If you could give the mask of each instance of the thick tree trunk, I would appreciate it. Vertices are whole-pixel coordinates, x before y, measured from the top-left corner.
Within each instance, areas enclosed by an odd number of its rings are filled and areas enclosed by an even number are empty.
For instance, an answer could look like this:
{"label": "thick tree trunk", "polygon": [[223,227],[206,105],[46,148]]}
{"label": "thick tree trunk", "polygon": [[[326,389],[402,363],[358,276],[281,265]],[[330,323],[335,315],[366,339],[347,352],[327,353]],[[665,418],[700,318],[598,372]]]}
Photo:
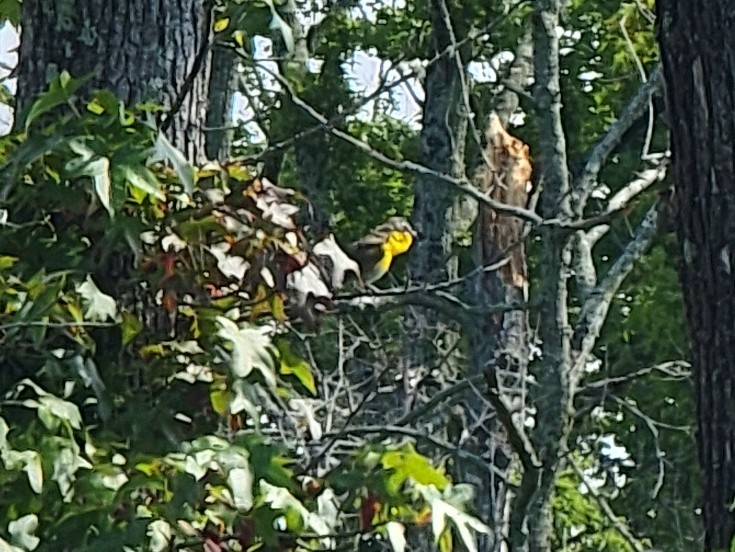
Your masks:
{"label": "thick tree trunk", "polygon": [[234,93],[237,88],[236,73],[237,55],[231,48],[219,47],[213,50],[211,61],[211,73],[208,92],[209,106],[206,117],[206,157],[212,159],[223,160],[229,156],[233,138],[233,126],[232,114]]}
{"label": "thick tree trunk", "polygon": [[[475,325],[467,329],[471,361],[470,376],[480,375],[492,370],[495,384],[492,391],[510,412],[515,423],[522,426],[526,404],[526,386],[529,346],[527,314],[524,310],[507,313],[477,316]],[[475,264],[481,271],[473,283],[472,304],[487,307],[499,304],[519,304],[527,300],[528,290],[526,255],[524,241],[524,222],[516,218],[501,215],[481,205],[475,230]],[[492,114],[486,133],[487,144],[483,164],[476,178],[478,187],[491,198],[508,205],[526,207],[528,200],[528,186],[531,176],[531,166],[528,147],[505,131],[498,115]],[[504,478],[496,478],[492,476],[481,479],[482,498],[479,507],[486,521],[493,520],[496,536],[492,550],[499,551],[503,549],[508,533],[507,487]],[[495,419],[482,424],[472,433],[480,453],[489,456],[497,471],[508,475],[516,467],[510,462],[514,455],[495,411]],[[475,419],[488,419],[484,414],[488,400],[476,393],[468,402]],[[502,259],[508,261],[496,271],[487,272],[483,269]]]}
{"label": "thick tree trunk", "polygon": [[703,473],[703,507],[707,550],[729,549],[735,527],[735,516],[732,511],[735,494],[735,304],[735,136],[735,14],[730,3],[711,0],[659,0],[660,39],[672,136],[673,169],[678,211],[678,233],[682,254],[680,274],[685,298],[698,406],[698,440],[700,461]]}
{"label": "thick tree trunk", "polygon": [[[166,108],[181,104],[168,129],[171,140],[191,161],[200,161],[204,158],[205,134],[201,129],[206,116],[209,70],[209,55],[203,57],[210,32],[210,12],[207,0],[128,0],[124,2],[113,0],[35,0],[22,3],[22,30],[18,72],[18,113],[22,113],[46,87],[49,79],[64,70],[77,78],[92,75],[90,88],[108,88],[128,104],[144,101],[160,103]],[[196,61],[199,53],[202,62]]]}
{"label": "thick tree trunk", "polygon": [[[462,100],[460,76],[454,55],[445,55],[428,68],[424,84],[426,98],[423,111],[421,142],[423,163],[438,173],[460,175],[464,170],[464,145],[467,121],[461,110]],[[446,264],[449,251],[447,232],[447,223],[455,194],[447,185],[430,175],[423,175],[417,178],[413,222],[423,235],[412,257],[412,269],[416,278],[425,282],[437,282],[446,279]],[[430,7],[434,44],[429,57],[439,54],[451,45],[450,33],[443,13],[442,2],[430,1]]]}
{"label": "thick tree trunk", "polygon": [[[424,82],[425,98],[420,138],[423,164],[441,174],[461,175],[464,170],[464,149],[467,121],[460,108],[462,104],[461,78],[457,61],[453,55],[445,55],[428,67]],[[410,266],[413,279],[423,283],[438,283],[447,279],[451,239],[452,208],[456,195],[447,185],[432,175],[422,175],[417,178],[412,222],[422,235],[411,255]],[[405,361],[403,370],[406,381],[418,374],[426,375],[435,369],[445,369],[447,358],[438,350],[440,340],[445,346],[445,351],[452,351],[454,337],[447,335],[452,333],[448,326],[435,311],[416,308],[407,313],[405,325],[407,332]],[[454,30],[449,28],[443,2],[432,0],[428,7],[432,27],[433,43],[427,57],[432,58],[452,45],[451,34]],[[406,401],[399,399],[407,410],[412,407],[412,396]],[[438,335],[445,335],[441,341]]]}

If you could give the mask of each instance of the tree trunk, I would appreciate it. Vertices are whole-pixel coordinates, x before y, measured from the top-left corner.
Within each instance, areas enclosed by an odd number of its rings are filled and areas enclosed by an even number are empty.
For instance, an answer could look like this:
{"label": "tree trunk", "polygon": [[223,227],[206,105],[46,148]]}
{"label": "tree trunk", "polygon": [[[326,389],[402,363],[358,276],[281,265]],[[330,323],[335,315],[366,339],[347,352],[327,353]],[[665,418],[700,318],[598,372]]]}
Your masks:
{"label": "tree trunk", "polygon": [[22,113],[46,87],[49,79],[66,69],[75,78],[92,75],[88,89],[108,88],[127,104],[149,101],[161,104],[168,110],[173,106],[178,109],[168,127],[168,134],[174,144],[192,161],[203,161],[205,149],[205,133],[201,130],[206,116],[209,72],[209,57],[207,49],[210,33],[210,10],[207,0],[128,0],[124,2],[109,0],[35,0],[22,3],[22,31],[18,70],[18,113]]}
{"label": "tree trunk", "polygon": [[672,137],[673,170],[678,212],[677,224],[682,256],[680,272],[687,312],[687,320],[692,349],[692,363],[698,407],[698,445],[703,478],[703,506],[706,550],[729,549],[735,527],[735,516],[732,511],[735,492],[735,308],[735,161],[734,149],[735,107],[735,14],[728,2],[681,0],[658,0],[659,36],[663,60]]}
{"label": "tree trunk", "polygon": [[[470,355],[470,377],[492,371],[493,392],[511,414],[515,424],[522,425],[526,406],[526,387],[529,346],[527,313],[522,310],[495,314],[478,314],[472,327],[467,328]],[[475,265],[481,270],[473,282],[471,304],[488,307],[500,304],[520,304],[528,299],[527,265],[524,238],[524,222],[516,218],[500,215],[486,206],[480,206],[474,237]],[[492,114],[486,132],[487,144],[483,158],[484,162],[476,177],[478,187],[491,198],[508,205],[527,207],[531,168],[528,147],[505,131],[498,115]],[[508,533],[507,487],[504,478],[494,478],[494,471],[489,479],[486,474],[481,480],[481,493],[478,507],[486,521],[493,520],[496,535],[494,544],[489,550],[503,550]],[[498,472],[504,472],[507,478],[515,466],[510,462],[514,456],[496,411],[493,418],[478,426],[472,433],[480,454],[488,455]],[[467,401],[475,419],[489,419],[485,414],[488,399],[475,393]],[[508,261],[497,270],[486,272],[485,268],[501,260]]]}
{"label": "tree trunk", "polygon": [[237,88],[236,68],[237,62],[237,55],[231,48],[217,47],[212,52],[208,98],[209,102],[206,119],[206,155],[208,159],[216,159],[222,161],[229,156],[234,133],[232,116],[234,92]]}

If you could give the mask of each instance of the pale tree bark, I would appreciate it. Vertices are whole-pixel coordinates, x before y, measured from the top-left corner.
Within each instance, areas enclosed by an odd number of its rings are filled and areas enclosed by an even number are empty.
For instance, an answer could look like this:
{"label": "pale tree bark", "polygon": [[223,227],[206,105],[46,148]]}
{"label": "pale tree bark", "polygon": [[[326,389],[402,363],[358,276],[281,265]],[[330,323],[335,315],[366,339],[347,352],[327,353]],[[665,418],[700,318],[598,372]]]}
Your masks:
{"label": "pale tree bark", "polygon": [[735,494],[735,336],[732,329],[735,321],[735,215],[735,137],[733,130],[735,123],[735,17],[731,4],[709,0],[699,2],[658,0],[659,36],[664,67],[671,133],[675,195],[678,210],[677,229],[682,255],[680,274],[687,311],[687,320],[692,350],[692,364],[697,401],[698,443],[703,479],[702,499],[706,550],[730,550],[735,528],[735,516],[732,510]]}
{"label": "pale tree bark", "polygon": [[[532,552],[549,550],[551,533],[551,499],[565,444],[571,409],[570,387],[568,377],[571,365],[570,334],[567,306],[567,285],[569,246],[564,233],[553,227],[544,227],[539,231],[543,245],[539,261],[545,272],[534,295],[538,303],[538,330],[543,357],[532,365],[537,384],[531,391],[532,401],[539,415],[531,438],[535,450],[518,450],[524,471],[520,487],[513,501],[510,525],[511,550],[528,550]],[[536,180],[543,183],[544,189],[541,199],[541,214],[546,219],[555,218],[572,219],[569,201],[570,181],[564,132],[562,128],[558,29],[561,4],[560,0],[543,0],[535,3],[532,21],[532,31],[534,50],[534,98],[538,111],[539,147],[535,153],[542,170]],[[516,424],[517,431],[521,433],[523,426]]]}
{"label": "pale tree bark", "polygon": [[206,117],[209,73],[208,43],[210,39],[211,8],[207,0],[161,0],[157,2],[134,0],[119,2],[112,0],[37,0],[22,3],[22,27],[18,74],[18,113],[22,113],[47,86],[49,79],[65,70],[76,78],[92,76],[86,89],[108,88],[128,105],[144,101],[162,104],[166,110],[174,109],[173,118],[164,123],[173,142],[190,161],[203,161],[205,154],[205,133],[201,130]]}

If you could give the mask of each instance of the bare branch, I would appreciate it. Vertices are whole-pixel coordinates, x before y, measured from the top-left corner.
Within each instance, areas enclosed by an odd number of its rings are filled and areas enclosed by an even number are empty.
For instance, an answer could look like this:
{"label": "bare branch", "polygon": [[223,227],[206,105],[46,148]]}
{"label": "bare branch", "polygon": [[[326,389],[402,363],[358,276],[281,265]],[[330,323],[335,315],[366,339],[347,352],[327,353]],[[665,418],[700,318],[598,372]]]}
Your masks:
{"label": "bare branch", "polygon": [[500,213],[516,217],[537,224],[542,224],[543,220],[539,215],[526,209],[497,202],[488,197],[476,188],[466,177],[456,178],[446,174],[439,173],[423,165],[408,160],[398,161],[388,157],[350,134],[331,126],[328,119],[297,95],[291,84],[283,76],[265,67],[261,68],[270,74],[283,86],[292,101],[323,126],[327,131],[358,149],[370,157],[389,167],[404,172],[432,176],[439,182],[455,186],[458,190]]}
{"label": "bare branch", "polygon": [[578,355],[572,369],[572,377],[578,379],[584,365],[595,344],[611,303],[621,284],[648,248],[657,232],[661,216],[659,212],[662,208],[663,202],[657,201],[649,210],[639,227],[634,237],[617,260],[610,269],[605,277],[592,292],[582,308],[574,334],[573,345]]}
{"label": "bare branch", "polygon": [[586,163],[581,173],[576,180],[573,187],[575,195],[575,207],[578,213],[583,209],[598,177],[599,173],[608,157],[618,145],[624,135],[641,116],[648,106],[650,97],[662,87],[663,80],[661,64],[658,64],[652,72],[649,80],[641,86],[631,99],[627,106],[623,109],[618,118],[611,126],[605,135],[595,145],[588,154]]}
{"label": "bare branch", "polygon": [[[520,8],[528,3],[524,0],[516,3],[503,15],[470,33],[464,38],[449,46],[422,64],[420,72],[422,73],[428,68],[467,44],[479,42],[492,30],[501,24]],[[336,125],[347,116],[354,113],[382,95],[405,83],[412,78],[421,78],[419,72],[410,71],[402,74],[398,79],[386,84],[381,83],[375,91],[361,99],[355,104],[340,110],[339,114],[329,119],[330,126]],[[267,154],[283,150],[288,148],[325,127],[321,122],[311,127],[296,133],[292,137],[269,146],[254,158],[240,159],[238,161],[255,162]],[[258,62],[269,61],[283,58],[260,58]],[[409,89],[409,94],[413,94],[413,90]],[[400,70],[395,65],[393,69]]]}
{"label": "bare branch", "polygon": [[491,473],[503,479],[509,486],[513,484],[507,480],[507,475],[497,468],[489,461],[464,449],[442,441],[425,433],[425,430],[403,427],[392,425],[384,426],[355,426],[347,428],[340,432],[339,435],[367,435],[372,434],[395,435],[402,435],[410,437],[420,442],[422,441],[457,456],[458,458],[469,461],[482,469]]}
{"label": "bare branch", "polygon": [[[668,166],[668,155],[655,167],[638,173],[638,177],[630,182],[612,196],[608,203],[606,213],[625,211],[631,202],[648,189],[665,178]],[[605,224],[601,224],[587,232],[587,238],[592,246],[606,234],[610,227]]]}
{"label": "bare branch", "polygon": [[513,420],[510,412],[501,396],[499,391],[497,377],[493,366],[485,370],[485,378],[488,384],[488,388],[486,396],[496,413],[498,420],[506,431],[508,441],[513,449],[518,455],[520,461],[527,473],[527,477],[536,470],[541,467],[541,463],[531,441],[526,434],[522,426],[518,426]]}
{"label": "bare branch", "polygon": [[640,377],[644,376],[657,372],[663,374],[668,379],[675,380],[688,378],[691,374],[690,370],[691,366],[688,362],[681,360],[673,360],[637,370],[631,373],[613,377],[605,378],[601,380],[585,383],[581,389],[593,389],[606,388],[610,386],[615,386],[629,382]]}
{"label": "bare branch", "polygon": [[526,309],[528,305],[503,303],[495,305],[472,305],[464,302],[454,295],[443,291],[428,292],[420,289],[404,290],[396,293],[354,296],[348,299],[337,298],[334,303],[337,307],[339,313],[350,313],[357,309],[362,310],[369,307],[381,311],[389,310],[405,306],[419,306],[429,308],[444,313],[460,322],[471,324],[476,321],[475,315],[487,315],[503,313]]}
{"label": "bare branch", "polygon": [[[627,13],[619,20],[619,25],[629,51],[641,78],[642,83],[648,82],[648,78],[646,74],[644,66],[637,53],[628,33],[626,26],[627,18]],[[653,135],[655,115],[652,97],[648,97],[648,116],[649,120],[642,152],[642,158],[646,158],[649,150]]]}
{"label": "bare branch", "polygon": [[438,392],[428,401],[419,407],[412,410],[397,421],[396,425],[401,426],[405,425],[415,420],[426,413],[432,410],[438,405],[445,400],[460,395],[474,386],[484,380],[484,374],[479,374],[463,379],[455,384]]}

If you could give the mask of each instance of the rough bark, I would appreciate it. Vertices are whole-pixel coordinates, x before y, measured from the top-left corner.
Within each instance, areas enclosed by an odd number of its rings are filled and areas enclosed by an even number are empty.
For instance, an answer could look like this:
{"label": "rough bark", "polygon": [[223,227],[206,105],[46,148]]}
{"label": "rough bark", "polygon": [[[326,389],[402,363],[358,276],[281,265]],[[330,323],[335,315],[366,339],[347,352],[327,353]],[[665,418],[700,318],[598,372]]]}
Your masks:
{"label": "rough bark", "polygon": [[77,78],[92,75],[87,89],[108,88],[127,104],[148,101],[162,104],[166,108],[181,104],[167,130],[172,141],[191,161],[202,161],[205,149],[205,135],[202,131],[202,122],[206,118],[209,66],[207,55],[197,62],[197,55],[205,52],[210,33],[210,10],[207,0],[130,0],[123,2],[112,0],[36,0],[22,3],[22,29],[18,71],[18,106],[20,114],[47,85],[49,79],[64,70]]}
{"label": "rough bark", "polygon": [[673,172],[678,208],[678,234],[682,255],[680,274],[686,305],[689,334],[692,346],[692,362],[698,409],[698,447],[703,476],[703,507],[706,550],[729,550],[735,527],[732,505],[735,498],[735,336],[732,328],[735,318],[735,215],[735,85],[735,15],[730,4],[713,0],[693,1],[658,0],[659,36],[664,67],[671,133]]}
{"label": "rough bark", "polygon": [[224,160],[229,155],[233,138],[233,122],[232,118],[233,96],[236,89],[236,73],[237,57],[232,48],[216,47],[212,53],[208,98],[209,104],[206,120],[206,156],[210,159]]}
{"label": "rough bark", "polygon": [[[463,156],[467,122],[459,107],[462,103],[460,74],[454,56],[444,56],[428,68],[424,82],[425,94],[421,136],[421,145],[423,164],[439,173],[457,175],[463,173],[465,165]],[[446,279],[446,264],[449,248],[447,232],[447,218],[455,195],[454,191],[429,175],[423,175],[417,178],[413,222],[422,234],[422,239],[417,245],[412,257],[412,272],[417,279],[426,282],[437,282]],[[432,0],[429,7],[433,32],[433,47],[429,55],[430,59],[451,46],[451,31],[447,26],[443,11],[443,0]]]}
{"label": "rough bark", "polygon": [[[297,140],[294,144],[294,152],[300,187],[310,199],[312,203],[308,215],[308,223],[313,234],[318,236],[327,235],[329,227],[328,213],[325,207],[325,200],[333,183],[328,175],[330,156],[329,135],[324,132],[317,132],[305,139]],[[310,55],[307,31],[298,15],[298,8],[294,0],[287,0],[280,11],[282,18],[290,27],[294,44],[292,52],[288,52],[279,30],[274,33],[275,53],[285,60],[278,63],[282,75],[296,76],[305,83],[313,80],[307,71],[307,65]],[[281,109],[282,116],[281,127],[289,134],[313,125],[313,119],[287,99]],[[326,112],[329,118],[333,113]],[[282,159],[275,164],[280,165]]]}

